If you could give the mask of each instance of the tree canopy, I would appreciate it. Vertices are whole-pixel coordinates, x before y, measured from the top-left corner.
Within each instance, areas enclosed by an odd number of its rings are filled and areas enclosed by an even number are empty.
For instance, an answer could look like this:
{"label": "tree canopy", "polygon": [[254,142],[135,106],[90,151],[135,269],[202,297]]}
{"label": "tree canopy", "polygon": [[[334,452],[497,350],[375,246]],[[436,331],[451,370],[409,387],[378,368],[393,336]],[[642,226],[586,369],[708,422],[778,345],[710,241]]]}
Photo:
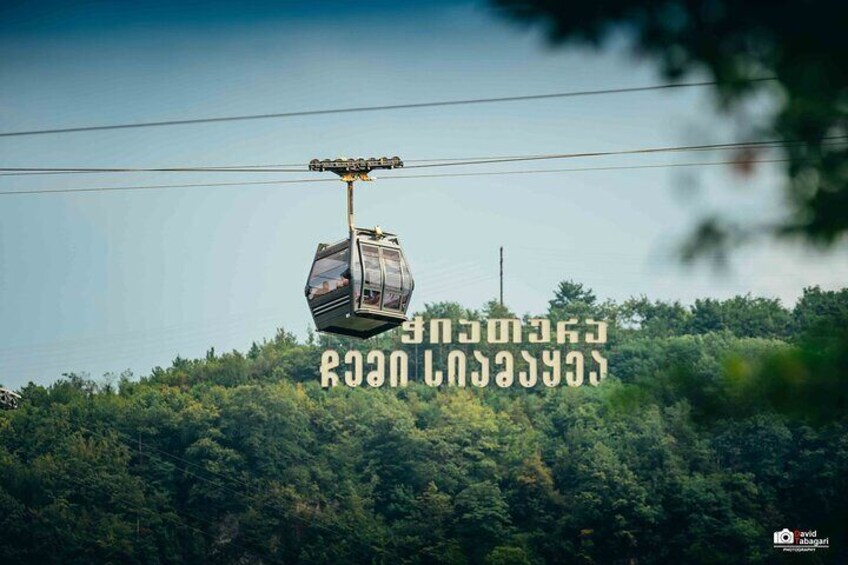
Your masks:
{"label": "tree canopy", "polygon": [[[848,292],[808,288],[791,310],[775,300],[748,296],[683,305],[637,297],[621,303],[598,300],[590,288],[564,280],[543,316],[565,318],[576,312],[610,315],[609,378],[598,386],[518,389],[427,387],[414,377],[406,388],[320,388],[316,372],[324,347],[404,349],[413,358],[416,346],[401,344],[396,332],[365,343],[323,336],[302,342],[286,331],[252,346],[248,354],[210,351],[203,359],[179,359],[139,379],[127,374],[99,381],[71,373],[48,387],[31,384],[23,389],[21,409],[0,413],[0,525],[5,537],[0,553],[2,563],[453,563],[460,564],[773,562],[772,533],[784,527],[816,529],[831,540],[831,549],[811,556],[812,562],[845,561],[848,482],[847,372]],[[451,303],[428,304],[422,316],[474,319],[513,314],[493,301],[479,311]]]}

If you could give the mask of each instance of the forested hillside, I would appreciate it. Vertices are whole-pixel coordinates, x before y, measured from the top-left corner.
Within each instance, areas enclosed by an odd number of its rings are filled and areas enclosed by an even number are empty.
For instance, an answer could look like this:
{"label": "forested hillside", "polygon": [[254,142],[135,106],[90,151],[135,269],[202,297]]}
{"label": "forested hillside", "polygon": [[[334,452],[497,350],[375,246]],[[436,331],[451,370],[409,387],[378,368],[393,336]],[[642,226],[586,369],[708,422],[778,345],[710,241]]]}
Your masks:
{"label": "forested hillside", "polygon": [[[848,562],[848,419],[848,289],[837,292],[808,288],[791,310],[774,300],[744,296],[724,301],[703,299],[690,306],[635,298],[622,303],[601,300],[579,284],[563,282],[541,318],[593,317],[609,321],[609,377],[597,387],[430,388],[411,375],[408,388],[320,388],[318,378],[321,352],[328,347],[406,349],[411,356],[420,354],[392,332],[365,344],[318,337],[301,342],[285,331],[243,353],[208,353],[205,359],[179,359],[147,376],[94,379],[69,374],[49,387],[25,386],[21,409],[0,413],[0,562],[5,563],[641,563]],[[783,528],[815,529],[832,547],[812,554],[781,554],[772,548],[772,533]],[[483,319],[513,315],[493,302],[476,312],[453,303],[427,305],[423,317]]]}

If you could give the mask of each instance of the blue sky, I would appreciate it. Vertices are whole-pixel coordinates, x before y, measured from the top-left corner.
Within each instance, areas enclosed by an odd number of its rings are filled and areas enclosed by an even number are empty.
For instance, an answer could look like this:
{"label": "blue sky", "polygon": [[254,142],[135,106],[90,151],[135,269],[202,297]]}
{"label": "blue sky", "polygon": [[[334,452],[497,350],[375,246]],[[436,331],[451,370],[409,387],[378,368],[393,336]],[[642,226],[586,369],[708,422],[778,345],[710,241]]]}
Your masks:
{"label": "blue sky", "polygon": [[[637,86],[661,82],[652,66],[621,51],[551,50],[538,34],[505,21],[478,4],[429,3],[413,8],[368,2],[352,11],[347,3],[247,3],[141,3],[129,13],[103,1],[77,5],[47,2],[35,10],[28,3],[3,7],[0,22],[0,131],[28,129]],[[147,373],[154,366],[216,350],[244,349],[282,326],[303,336],[311,324],[302,289],[316,244],[345,236],[343,184],[315,184],[4,197],[0,201],[0,382],[17,387],[30,380],[48,384],[65,371]],[[781,197],[779,165],[763,165],[750,177],[740,177],[724,166],[410,180],[384,178],[357,191],[357,222],[365,227],[377,224],[401,235],[418,282],[412,308],[443,299],[478,307],[497,294],[497,251],[506,248],[506,302],[518,313],[543,311],[557,281],[568,277],[590,285],[599,296],[621,300],[633,295],[680,300],[745,293],[778,297],[791,305],[804,286],[841,287],[848,281],[844,250],[824,255],[800,248],[765,244],[740,251],[727,272],[681,267],[671,256],[695,218],[715,210],[751,220],[774,217]],[[1,166],[109,167],[305,163],[312,157],[399,155],[406,159],[605,150],[746,140],[771,103],[766,96],[732,117],[718,115],[706,89],[672,91],[488,105],[0,139]],[[0,177],[0,190],[223,181],[222,174],[134,174]],[[726,153],[615,157],[499,167],[503,169],[636,165],[721,160]],[[232,180],[263,180],[272,174],[233,175]]]}

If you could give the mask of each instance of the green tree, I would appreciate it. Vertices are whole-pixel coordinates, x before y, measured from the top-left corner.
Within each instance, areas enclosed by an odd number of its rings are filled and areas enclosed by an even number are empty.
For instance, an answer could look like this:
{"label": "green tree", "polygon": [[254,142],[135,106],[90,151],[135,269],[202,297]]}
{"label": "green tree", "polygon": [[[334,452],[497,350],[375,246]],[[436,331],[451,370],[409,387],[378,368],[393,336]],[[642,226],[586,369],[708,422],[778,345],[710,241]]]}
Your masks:
{"label": "green tree", "polygon": [[496,484],[486,481],[470,485],[457,494],[454,505],[455,513],[455,526],[457,534],[472,562],[482,563],[484,558],[508,533],[510,529],[509,510],[500,490]]}

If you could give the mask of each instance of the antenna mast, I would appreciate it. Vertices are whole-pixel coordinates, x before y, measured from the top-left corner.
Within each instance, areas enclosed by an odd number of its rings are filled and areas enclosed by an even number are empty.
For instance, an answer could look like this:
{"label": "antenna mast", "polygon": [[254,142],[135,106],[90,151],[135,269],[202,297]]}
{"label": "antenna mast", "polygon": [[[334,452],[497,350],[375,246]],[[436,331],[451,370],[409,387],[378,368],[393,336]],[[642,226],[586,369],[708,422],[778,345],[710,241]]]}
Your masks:
{"label": "antenna mast", "polygon": [[499,268],[500,296],[500,304],[502,307],[504,303],[503,280],[503,246],[500,246]]}

